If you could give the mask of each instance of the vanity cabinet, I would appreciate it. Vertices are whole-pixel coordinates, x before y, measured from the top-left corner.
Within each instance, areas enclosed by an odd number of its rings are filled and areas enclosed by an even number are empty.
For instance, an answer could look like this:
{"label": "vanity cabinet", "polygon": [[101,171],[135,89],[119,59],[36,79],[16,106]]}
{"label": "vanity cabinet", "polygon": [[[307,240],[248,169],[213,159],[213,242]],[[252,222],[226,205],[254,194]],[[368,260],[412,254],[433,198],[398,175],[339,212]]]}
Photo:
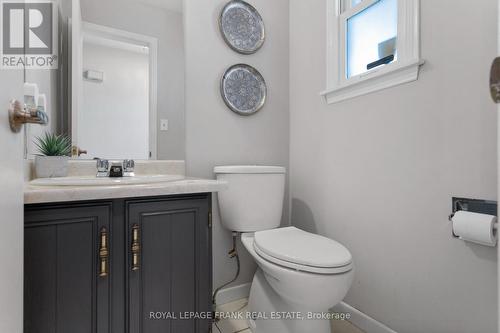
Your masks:
{"label": "vanity cabinet", "polygon": [[[208,201],[202,199],[194,200],[160,200],[154,201],[132,201],[126,203],[126,215],[129,243],[139,245],[141,253],[129,255],[128,272],[128,285],[129,333],[154,333],[207,332],[210,325],[210,319],[191,320],[189,313],[211,313],[211,254],[209,221],[210,209]],[[166,313],[176,316],[177,320],[151,318],[151,313]]]}
{"label": "vanity cabinet", "polygon": [[180,196],[113,200],[96,202],[26,205],[25,210],[25,333],[90,333],[156,333],[208,333],[212,323],[206,315],[211,313],[212,275],[211,230],[211,194],[193,194]]}
{"label": "vanity cabinet", "polygon": [[43,333],[70,332],[74,333],[105,332],[109,324],[109,300],[110,288],[109,279],[98,276],[98,255],[100,230],[109,230],[111,221],[111,204],[96,204],[61,207],[39,207],[34,209],[27,207],[25,213],[24,260],[24,332],[35,333]]}

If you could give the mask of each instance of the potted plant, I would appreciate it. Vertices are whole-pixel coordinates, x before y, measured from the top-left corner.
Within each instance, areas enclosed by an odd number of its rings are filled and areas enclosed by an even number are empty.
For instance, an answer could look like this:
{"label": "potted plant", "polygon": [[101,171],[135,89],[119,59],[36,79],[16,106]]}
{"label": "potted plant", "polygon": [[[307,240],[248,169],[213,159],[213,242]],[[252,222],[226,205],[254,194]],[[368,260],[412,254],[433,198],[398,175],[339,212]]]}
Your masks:
{"label": "potted plant", "polygon": [[37,178],[42,178],[63,177],[67,176],[68,170],[68,162],[71,151],[71,139],[65,135],[58,135],[49,133],[45,133],[43,137],[37,137],[34,142],[37,147],[40,154],[35,156],[35,171]]}

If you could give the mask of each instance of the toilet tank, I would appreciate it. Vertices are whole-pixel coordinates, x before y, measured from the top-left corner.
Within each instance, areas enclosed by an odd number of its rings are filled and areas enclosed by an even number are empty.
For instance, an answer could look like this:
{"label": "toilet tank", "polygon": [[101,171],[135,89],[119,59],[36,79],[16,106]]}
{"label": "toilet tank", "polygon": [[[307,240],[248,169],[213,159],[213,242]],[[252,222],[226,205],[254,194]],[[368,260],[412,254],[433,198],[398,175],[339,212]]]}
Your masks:
{"label": "toilet tank", "polygon": [[227,182],[227,189],[218,192],[218,200],[222,225],[229,230],[239,232],[253,232],[272,229],[279,227],[282,215],[285,186],[285,181],[286,169],[282,167],[272,166],[219,166],[214,169],[217,179]]}

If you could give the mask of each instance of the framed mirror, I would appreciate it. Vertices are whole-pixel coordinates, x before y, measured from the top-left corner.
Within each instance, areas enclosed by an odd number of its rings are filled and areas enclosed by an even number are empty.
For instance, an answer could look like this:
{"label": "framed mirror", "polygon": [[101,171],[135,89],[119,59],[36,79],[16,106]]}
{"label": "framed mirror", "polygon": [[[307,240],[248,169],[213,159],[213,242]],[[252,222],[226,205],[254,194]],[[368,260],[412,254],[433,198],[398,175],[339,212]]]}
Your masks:
{"label": "framed mirror", "polygon": [[[60,65],[58,70],[50,73],[26,73],[26,81],[40,84],[40,90],[49,91],[50,126],[41,130],[70,135],[77,159],[156,159],[185,160],[184,89],[184,38],[182,0],[59,0],[60,40]],[[27,133],[27,156],[35,154],[33,140],[41,132],[34,130]],[[78,157],[77,153],[87,152]]]}

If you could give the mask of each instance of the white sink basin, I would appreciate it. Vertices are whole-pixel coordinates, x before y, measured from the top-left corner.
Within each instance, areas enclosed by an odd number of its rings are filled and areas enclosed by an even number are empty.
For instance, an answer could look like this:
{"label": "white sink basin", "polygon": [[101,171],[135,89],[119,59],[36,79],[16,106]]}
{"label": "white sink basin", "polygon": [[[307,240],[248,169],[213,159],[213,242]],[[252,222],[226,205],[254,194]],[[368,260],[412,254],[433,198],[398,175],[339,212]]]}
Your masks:
{"label": "white sink basin", "polygon": [[125,185],[132,185],[151,184],[176,181],[184,179],[184,176],[176,175],[145,175],[143,176],[138,176],[117,178],[101,177],[90,176],[72,177],[46,178],[41,178],[30,181],[29,184],[33,186],[102,186]]}

